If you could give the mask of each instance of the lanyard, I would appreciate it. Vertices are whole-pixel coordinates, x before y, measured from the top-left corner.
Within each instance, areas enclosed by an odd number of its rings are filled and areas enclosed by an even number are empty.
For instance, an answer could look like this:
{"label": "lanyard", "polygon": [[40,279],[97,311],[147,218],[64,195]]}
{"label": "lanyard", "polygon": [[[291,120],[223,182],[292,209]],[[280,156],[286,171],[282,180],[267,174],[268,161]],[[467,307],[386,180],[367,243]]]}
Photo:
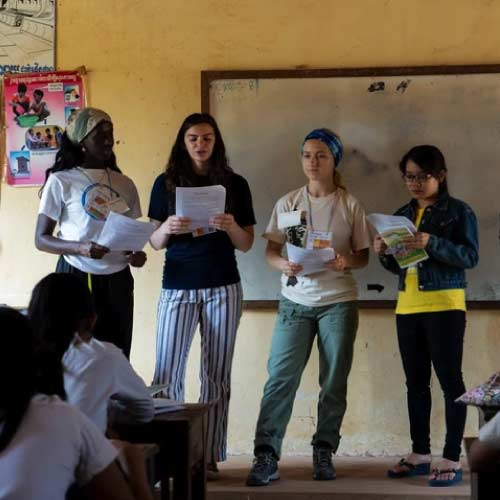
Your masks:
{"label": "lanyard", "polygon": [[[97,182],[99,185],[103,185],[102,182],[104,175],[105,174],[101,175],[100,179],[96,181],[89,176],[85,169],[81,167],[77,167],[78,170],[93,184]],[[113,193],[111,179],[111,177],[108,169],[107,167],[104,169],[107,176],[109,189],[110,187],[112,195]]]}
{"label": "lanyard", "polygon": [[[308,223],[311,231],[315,231],[314,230],[312,215],[312,208],[311,204],[310,195],[308,191],[307,186],[305,186],[305,193],[308,205]],[[328,222],[327,229],[326,231],[329,232],[332,224],[334,212],[335,210],[338,198],[335,190],[334,197],[331,211]]]}

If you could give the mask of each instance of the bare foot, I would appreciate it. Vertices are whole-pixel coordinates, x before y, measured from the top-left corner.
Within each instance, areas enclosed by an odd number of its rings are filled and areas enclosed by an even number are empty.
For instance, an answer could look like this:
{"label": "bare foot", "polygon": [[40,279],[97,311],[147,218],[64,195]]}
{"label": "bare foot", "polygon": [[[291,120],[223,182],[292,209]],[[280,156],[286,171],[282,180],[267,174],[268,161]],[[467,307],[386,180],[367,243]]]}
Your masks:
{"label": "bare foot", "polygon": [[[412,465],[418,465],[424,463],[431,463],[431,454],[423,455],[414,453],[410,453],[404,460],[406,462]],[[398,474],[405,473],[409,472],[409,467],[403,463],[399,462],[390,469],[394,474]]]}
{"label": "bare foot", "polygon": [[461,465],[460,461],[451,461],[447,459],[442,458],[438,463],[431,473],[429,477],[430,480],[437,480],[446,481],[453,480],[455,476],[455,472],[440,472],[452,469],[458,470],[461,469]]}

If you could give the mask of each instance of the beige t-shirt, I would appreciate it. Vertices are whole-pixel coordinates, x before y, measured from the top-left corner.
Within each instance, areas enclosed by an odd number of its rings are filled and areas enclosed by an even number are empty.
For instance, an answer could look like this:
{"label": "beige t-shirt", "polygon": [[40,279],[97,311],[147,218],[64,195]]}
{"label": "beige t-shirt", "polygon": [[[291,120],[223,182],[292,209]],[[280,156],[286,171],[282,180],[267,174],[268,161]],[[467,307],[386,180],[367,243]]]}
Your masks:
{"label": "beige t-shirt", "polygon": [[[355,198],[343,189],[339,188],[333,193],[325,197],[316,198],[309,195],[305,186],[283,196],[276,204],[263,237],[271,241],[281,244],[289,243],[306,248],[307,235],[310,230],[309,224],[289,227],[285,229],[278,229],[278,217],[281,213],[299,210],[306,212],[309,221],[309,201],[311,207],[313,227],[314,231],[332,232],[332,245],[336,254],[348,255],[353,251],[358,251],[369,248],[371,240],[363,208]],[[350,271],[339,272],[331,270],[327,270],[306,276],[297,276],[298,283],[294,286],[287,286],[288,276],[282,275],[281,279],[282,287],[281,291],[283,296],[292,301],[305,306],[323,306],[357,299],[357,288],[356,283]]]}

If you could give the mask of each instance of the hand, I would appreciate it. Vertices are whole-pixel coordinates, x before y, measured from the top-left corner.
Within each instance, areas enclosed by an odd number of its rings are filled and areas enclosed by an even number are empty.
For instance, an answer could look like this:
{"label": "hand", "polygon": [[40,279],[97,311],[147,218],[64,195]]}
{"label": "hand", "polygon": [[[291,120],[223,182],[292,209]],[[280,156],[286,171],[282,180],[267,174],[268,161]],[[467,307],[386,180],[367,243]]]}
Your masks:
{"label": "hand", "polygon": [[78,255],[95,259],[100,259],[111,250],[108,248],[100,245],[96,243],[91,241],[92,242],[80,243],[78,250]]}
{"label": "hand", "polygon": [[303,267],[302,265],[291,262],[285,259],[283,259],[281,264],[280,267],[280,271],[287,276],[293,276],[297,275],[301,270],[302,272]]}
{"label": "hand", "polygon": [[218,214],[210,218],[209,225],[214,228],[218,230],[228,232],[234,229],[237,225],[233,215],[224,213],[225,214]]}
{"label": "hand", "polygon": [[173,234],[177,234],[189,232],[190,228],[191,220],[189,217],[182,217],[173,215],[173,216],[168,217],[166,221],[160,226],[168,235]]}
{"label": "hand", "polygon": [[147,257],[146,253],[142,251],[137,251],[139,252],[126,252],[127,258],[128,263],[133,267],[137,267],[138,268],[143,267],[146,262],[147,258]]}
{"label": "hand", "polygon": [[407,249],[425,249],[429,241],[430,233],[418,232],[410,236],[406,237],[400,241]]}
{"label": "hand", "polygon": [[336,255],[335,259],[330,260],[326,264],[327,269],[334,270],[332,271],[342,272],[346,269],[347,265],[347,258],[341,255]]}
{"label": "hand", "polygon": [[378,255],[384,255],[388,247],[380,235],[376,234],[373,244],[373,248],[375,252]]}

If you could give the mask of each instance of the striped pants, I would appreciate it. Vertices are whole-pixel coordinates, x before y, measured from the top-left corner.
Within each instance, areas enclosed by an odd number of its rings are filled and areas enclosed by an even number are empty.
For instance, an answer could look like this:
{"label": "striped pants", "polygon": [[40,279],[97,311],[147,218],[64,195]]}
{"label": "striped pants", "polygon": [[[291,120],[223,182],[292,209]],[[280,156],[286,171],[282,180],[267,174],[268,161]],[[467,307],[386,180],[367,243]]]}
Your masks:
{"label": "striped pants", "polygon": [[200,325],[201,343],[200,382],[201,380],[200,402],[210,405],[207,422],[207,463],[221,462],[226,458],[228,406],[229,408],[231,367],[237,330],[241,316],[242,294],[241,283],[213,288],[188,290],[162,289],[158,306],[157,335],[157,351],[154,384],[168,384],[165,393],[166,397],[182,401],[184,397],[186,365],[191,344],[198,324]]}

